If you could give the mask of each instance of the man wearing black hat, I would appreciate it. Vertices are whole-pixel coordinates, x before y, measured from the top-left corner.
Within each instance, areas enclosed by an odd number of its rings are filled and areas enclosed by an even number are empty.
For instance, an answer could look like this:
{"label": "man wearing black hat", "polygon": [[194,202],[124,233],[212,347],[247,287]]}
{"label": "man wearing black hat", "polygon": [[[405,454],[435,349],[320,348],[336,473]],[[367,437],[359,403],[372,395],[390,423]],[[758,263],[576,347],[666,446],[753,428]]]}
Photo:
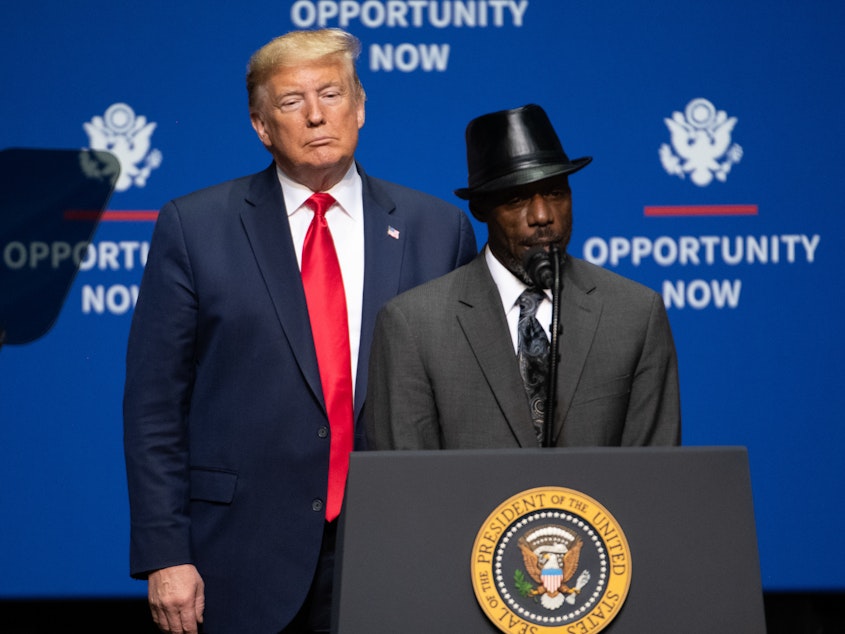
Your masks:
{"label": "man wearing black hat", "polygon": [[[379,314],[371,352],[366,419],[372,449],[452,449],[557,446],[634,446],[679,444],[681,431],[677,358],[663,299],[653,290],[565,253],[572,229],[571,192],[567,177],[590,163],[590,157],[570,161],[543,109],[534,104],[484,115],[471,121],[466,129],[468,186],[454,192],[469,203],[471,213],[488,227],[488,245],[472,262],[447,275],[392,299]],[[552,315],[552,292],[538,288],[526,269],[525,256],[540,250],[562,253],[560,271],[558,365],[549,365],[549,327]],[[553,416],[543,425],[549,389],[553,389]],[[549,386],[548,376],[556,377],[555,385]]]}

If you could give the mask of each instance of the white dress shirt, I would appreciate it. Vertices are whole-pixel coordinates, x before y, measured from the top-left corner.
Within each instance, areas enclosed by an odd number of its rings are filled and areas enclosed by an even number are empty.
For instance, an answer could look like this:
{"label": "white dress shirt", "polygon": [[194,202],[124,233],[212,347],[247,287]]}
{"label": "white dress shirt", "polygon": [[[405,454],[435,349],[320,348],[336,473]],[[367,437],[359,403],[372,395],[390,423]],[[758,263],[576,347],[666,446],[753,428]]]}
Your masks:
{"label": "white dress shirt", "polygon": [[[347,305],[353,388],[353,395],[356,382],[356,371],[360,345],[364,275],[364,227],[362,189],[362,181],[353,163],[341,181],[327,191],[337,202],[325,214],[340,265]],[[277,171],[283,194],[298,264],[301,268],[303,246],[306,234],[315,213],[303,203],[315,192],[289,178],[277,166]]]}
{"label": "white dress shirt", "polygon": [[[485,258],[488,268],[500,294],[512,341],[515,355],[518,351],[518,324],[520,308],[518,304],[518,300],[523,291],[528,287],[504,266],[491,252],[489,246],[485,246]],[[545,288],[544,297],[537,310],[536,316],[550,341],[550,329],[552,314],[551,291]]]}

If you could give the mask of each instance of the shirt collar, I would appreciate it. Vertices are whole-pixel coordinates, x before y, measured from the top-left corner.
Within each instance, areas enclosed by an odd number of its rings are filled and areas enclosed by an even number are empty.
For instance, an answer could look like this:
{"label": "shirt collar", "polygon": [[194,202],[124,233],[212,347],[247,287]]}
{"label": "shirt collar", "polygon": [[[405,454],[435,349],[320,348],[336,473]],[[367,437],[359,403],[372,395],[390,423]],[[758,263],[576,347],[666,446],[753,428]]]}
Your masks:
{"label": "shirt collar", "polygon": [[[492,277],[501,297],[502,303],[506,313],[510,311],[517,304],[519,297],[528,286],[507,269],[492,253],[488,244],[485,247],[485,260]],[[543,289],[543,296],[551,302],[550,289]]]}
{"label": "shirt collar", "polygon": [[503,306],[507,313],[513,308],[522,292],[528,287],[507,269],[492,253],[488,244],[485,248],[485,258],[488,268],[500,294]]}
{"label": "shirt collar", "polygon": [[[362,185],[361,178],[357,171],[355,163],[353,162],[342,179],[326,192],[333,196],[342,210],[353,220],[360,220],[362,211],[361,206],[355,202],[361,200]],[[297,212],[314,192],[307,187],[289,178],[277,165],[276,170],[281,185],[288,217]]]}

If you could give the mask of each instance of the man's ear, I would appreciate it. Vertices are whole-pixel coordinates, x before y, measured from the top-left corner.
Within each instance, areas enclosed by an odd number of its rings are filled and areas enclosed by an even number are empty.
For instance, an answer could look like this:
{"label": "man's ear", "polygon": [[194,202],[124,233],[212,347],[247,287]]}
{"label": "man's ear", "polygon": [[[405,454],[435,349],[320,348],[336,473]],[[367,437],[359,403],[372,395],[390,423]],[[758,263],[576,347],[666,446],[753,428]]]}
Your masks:
{"label": "man's ear", "polygon": [[485,206],[479,205],[478,201],[470,199],[469,204],[469,209],[475,219],[481,222],[486,224],[487,220],[487,210]]}
{"label": "man's ear", "polygon": [[356,114],[358,126],[359,131],[364,125],[365,121],[365,106],[364,99],[360,98],[356,107]]}
{"label": "man's ear", "polygon": [[270,147],[271,143],[268,133],[261,114],[258,110],[254,110],[250,112],[250,118],[253,128],[261,141],[266,147]]}

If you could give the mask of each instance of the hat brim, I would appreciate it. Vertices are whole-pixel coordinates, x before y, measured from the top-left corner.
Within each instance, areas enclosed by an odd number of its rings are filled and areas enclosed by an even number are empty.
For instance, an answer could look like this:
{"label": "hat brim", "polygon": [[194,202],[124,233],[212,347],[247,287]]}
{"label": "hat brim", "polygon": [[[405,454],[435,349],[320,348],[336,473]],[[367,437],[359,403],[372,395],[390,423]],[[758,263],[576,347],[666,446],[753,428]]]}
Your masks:
{"label": "hat brim", "polygon": [[559,163],[532,167],[521,169],[492,180],[473,188],[461,188],[454,190],[455,195],[462,199],[467,200],[474,196],[499,191],[540,181],[548,178],[575,173],[587,165],[592,161],[592,157],[584,157],[574,160],[569,163]]}

